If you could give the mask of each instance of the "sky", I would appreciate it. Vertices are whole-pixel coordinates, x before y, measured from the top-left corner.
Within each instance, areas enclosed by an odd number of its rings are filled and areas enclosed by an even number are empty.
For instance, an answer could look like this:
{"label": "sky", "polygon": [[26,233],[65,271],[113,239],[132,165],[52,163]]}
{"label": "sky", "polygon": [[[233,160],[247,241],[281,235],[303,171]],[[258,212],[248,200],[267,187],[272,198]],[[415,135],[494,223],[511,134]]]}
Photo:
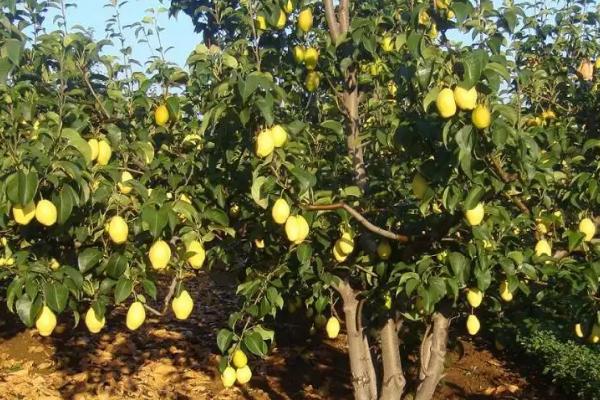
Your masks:
{"label": "sky", "polygon": [[[184,67],[188,56],[197,44],[201,42],[201,35],[194,32],[194,28],[190,18],[185,13],[179,13],[178,18],[171,17],[165,12],[158,13],[158,25],[166,30],[160,32],[163,48],[173,46],[166,55],[166,59]],[[67,25],[69,30],[75,25],[80,25],[86,28],[93,29],[93,35],[96,40],[106,38],[105,26],[107,21],[114,13],[114,8],[105,6],[110,0],[67,0],[66,2],[76,3],[76,7],[68,7],[67,12]],[[144,17],[152,14],[151,9],[157,11],[161,8],[168,9],[170,1],[166,0],[118,0],[124,4],[120,10],[121,16],[121,24],[125,26],[137,22],[141,22]],[[132,57],[143,64],[153,54],[146,44],[139,44],[136,39],[134,29],[129,29],[124,31],[127,43],[133,50]],[[57,29],[52,19],[59,11],[51,9],[44,25],[49,30]],[[156,49],[158,45],[156,37],[150,39],[152,47]],[[118,54],[118,48],[105,48],[110,53]],[[119,44],[117,40],[115,44]]]}

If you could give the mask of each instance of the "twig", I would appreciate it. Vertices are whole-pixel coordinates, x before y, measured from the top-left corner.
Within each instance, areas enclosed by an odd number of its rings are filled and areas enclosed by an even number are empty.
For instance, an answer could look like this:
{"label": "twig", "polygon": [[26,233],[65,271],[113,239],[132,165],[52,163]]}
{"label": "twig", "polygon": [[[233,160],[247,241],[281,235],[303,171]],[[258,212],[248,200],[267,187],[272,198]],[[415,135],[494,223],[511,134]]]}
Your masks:
{"label": "twig", "polygon": [[[518,174],[510,174],[505,171],[499,158],[497,155],[488,157],[494,169],[504,183],[509,183],[513,181],[518,179]],[[519,196],[515,196],[504,193],[523,213],[527,214],[531,213],[527,206]]]}
{"label": "twig", "polygon": [[165,299],[162,311],[163,316],[166,312],[170,303],[171,298],[174,294],[177,282],[177,275],[175,275],[172,281]]}
{"label": "twig", "polygon": [[164,315],[164,312],[162,313],[159,311],[151,307],[146,304],[144,304],[144,308],[151,312],[152,313],[158,316],[160,316]]}
{"label": "twig", "polygon": [[334,210],[342,208],[350,214],[366,228],[372,232],[389,239],[398,241],[405,244],[411,240],[409,236],[395,233],[377,226],[368,221],[362,214],[350,206],[342,202],[327,205],[303,205],[302,207],[307,210]]}
{"label": "twig", "polygon": [[98,105],[99,105],[102,111],[106,118],[110,119],[110,115],[101,101],[95,90],[93,88],[89,79],[89,72],[85,71],[81,66],[80,69],[83,75],[84,81],[91,92]]}

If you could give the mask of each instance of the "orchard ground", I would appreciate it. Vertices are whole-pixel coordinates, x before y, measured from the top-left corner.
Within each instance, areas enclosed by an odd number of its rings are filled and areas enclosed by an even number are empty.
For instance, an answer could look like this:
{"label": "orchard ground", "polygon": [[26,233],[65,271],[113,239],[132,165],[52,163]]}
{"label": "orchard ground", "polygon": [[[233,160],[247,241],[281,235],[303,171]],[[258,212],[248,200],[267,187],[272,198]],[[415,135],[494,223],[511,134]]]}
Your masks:
{"label": "orchard ground", "polygon": [[[40,337],[34,330],[24,329],[3,306],[1,314],[2,332],[0,339],[0,393],[8,399],[280,399],[348,399],[352,397],[344,333],[335,340],[324,339],[324,334],[309,335],[305,328],[309,324],[298,325],[300,314],[283,316],[278,326],[278,345],[265,360],[253,360],[254,376],[248,386],[223,389],[218,369],[219,352],[215,345],[215,331],[225,323],[225,317],[237,306],[231,277],[223,274],[204,274],[189,285],[192,296],[197,299],[194,312],[187,321],[179,321],[170,313],[162,318],[149,315],[147,323],[138,331],[128,331],[124,324],[125,307],[117,308],[108,318],[106,328],[97,335],[90,334],[83,325],[73,330],[72,321],[61,319],[56,333],[49,338]],[[452,346],[447,363],[446,376],[438,388],[435,399],[478,399],[495,398],[564,399],[557,388],[537,377],[528,365],[495,350],[486,338],[474,339],[459,331],[461,335]],[[414,355],[409,355],[410,375],[416,374]],[[168,284],[165,280],[159,287],[166,292]]]}

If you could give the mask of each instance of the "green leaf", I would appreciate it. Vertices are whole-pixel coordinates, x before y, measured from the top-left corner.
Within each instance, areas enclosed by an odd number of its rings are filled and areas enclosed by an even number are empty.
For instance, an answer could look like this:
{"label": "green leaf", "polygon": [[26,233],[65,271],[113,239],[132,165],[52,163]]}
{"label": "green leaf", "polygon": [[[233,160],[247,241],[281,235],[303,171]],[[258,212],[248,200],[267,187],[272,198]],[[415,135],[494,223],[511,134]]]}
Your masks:
{"label": "green leaf", "polygon": [[123,277],[118,280],[114,290],[114,294],[115,304],[119,304],[130,296],[131,292],[132,294],[133,285],[132,281],[124,277]]}
{"label": "green leaf", "polygon": [[299,167],[295,166],[290,169],[290,171],[298,181],[300,185],[299,195],[301,196],[303,194],[311,188],[316,185],[316,177],[312,174],[304,169]]}
{"label": "green leaf", "polygon": [[435,86],[428,92],[423,101],[423,111],[427,111],[430,104],[435,101],[440,91],[440,87],[436,86]]}
{"label": "green leaf", "polygon": [[165,205],[157,211],[154,205],[147,205],[142,208],[141,215],[142,221],[145,225],[145,227],[151,234],[155,239],[159,238],[163,230],[166,226],[168,222],[168,209]]}
{"label": "green leaf", "polygon": [[332,130],[335,133],[339,136],[343,136],[344,129],[342,123],[339,122],[334,120],[326,120],[321,123],[320,126],[326,129]]}
{"label": "green leaf", "polygon": [[217,337],[217,345],[222,354],[226,354],[226,353],[230,346],[233,338],[233,332],[227,329],[222,329],[218,332]]}
{"label": "green leaf", "polygon": [[142,283],[145,293],[149,296],[154,300],[156,300],[157,294],[157,288],[154,282],[148,279],[143,279]]}
{"label": "green leaf", "polygon": [[248,350],[252,353],[256,355],[261,357],[266,355],[267,349],[266,344],[259,333],[253,331],[248,335],[244,337],[243,343]]}
{"label": "green leaf", "polygon": [[78,258],[78,264],[79,270],[83,275],[98,264],[102,258],[102,252],[95,248],[88,248],[79,253]]}
{"label": "green leaf", "polygon": [[34,304],[30,297],[26,294],[25,294],[18,298],[15,304],[16,311],[19,317],[24,324],[28,327],[32,327],[38,312],[34,312],[33,308]]}
{"label": "green leaf", "polygon": [[309,262],[313,251],[311,245],[307,243],[304,243],[299,246],[298,246],[296,250],[298,261],[303,264]]}
{"label": "green leaf", "polygon": [[123,255],[118,253],[114,253],[109,259],[106,265],[105,271],[108,276],[114,279],[119,279],[123,274],[126,270],[128,266],[127,258]]}
{"label": "green leaf", "polygon": [[489,70],[494,72],[503,77],[506,81],[510,81],[510,75],[506,67],[503,65],[499,63],[495,62],[489,62],[485,67],[485,71]]}
{"label": "green leaf", "polygon": [[454,275],[460,284],[464,285],[465,282],[468,275],[467,273],[468,263],[466,258],[463,254],[456,252],[452,252],[448,255],[448,259],[450,263],[450,266]]}
{"label": "green leaf", "polygon": [[464,70],[463,79],[460,86],[467,87],[472,87],[478,82],[485,67],[488,59],[487,53],[482,49],[478,49],[471,52],[463,58],[462,62]]}
{"label": "green leaf", "polygon": [[57,208],[57,220],[58,224],[63,225],[68,219],[72,212],[74,199],[73,194],[74,191],[72,187],[67,184],[65,184],[59,193],[57,197],[53,199],[55,204]]}
{"label": "green leaf", "polygon": [[57,313],[61,313],[66,307],[69,295],[69,292],[67,288],[61,284],[57,282],[50,282],[45,285],[44,289],[45,297],[45,301],[47,306]]}
{"label": "green leaf", "polygon": [[268,198],[261,198],[261,188],[267,180],[267,178],[263,176],[258,176],[253,179],[253,182],[251,188],[251,196],[255,203],[264,209],[268,208]]}
{"label": "green leaf", "polygon": [[68,144],[78,150],[83,156],[87,164],[91,162],[91,149],[89,145],[86,140],[84,140],[76,130],[71,128],[63,128],[61,133],[62,137],[66,138],[68,140]]}
{"label": "green leaf", "polygon": [[25,172],[21,171],[17,173],[18,196],[18,204],[24,205],[29,203],[33,200],[37,190],[39,178],[37,172],[33,171]]}
{"label": "green leaf", "polygon": [[22,42],[17,39],[10,38],[5,40],[4,48],[6,49],[6,53],[10,61],[16,66],[20,65],[20,60],[23,47]]}
{"label": "green leaf", "polygon": [[474,208],[479,202],[482,197],[485,193],[485,189],[482,187],[477,185],[472,188],[469,192],[464,202],[463,206],[465,210],[469,210]]}
{"label": "green leaf", "polygon": [[227,214],[222,210],[220,209],[213,208],[206,210],[203,215],[206,218],[222,226],[229,226],[229,218]]}

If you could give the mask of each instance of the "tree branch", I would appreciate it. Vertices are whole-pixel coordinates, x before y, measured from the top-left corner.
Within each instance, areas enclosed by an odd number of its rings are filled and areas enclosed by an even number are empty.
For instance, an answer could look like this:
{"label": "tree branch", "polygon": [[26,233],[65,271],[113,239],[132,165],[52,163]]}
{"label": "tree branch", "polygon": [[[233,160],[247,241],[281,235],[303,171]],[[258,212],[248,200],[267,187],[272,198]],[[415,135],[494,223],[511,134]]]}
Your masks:
{"label": "tree branch", "polygon": [[80,68],[80,72],[81,70],[86,85],[90,91],[100,108],[103,113],[107,119],[110,119],[110,115],[101,101],[95,90],[93,88],[89,79],[89,74],[87,70],[84,70],[81,66]]}
{"label": "tree branch", "polygon": [[339,17],[340,29],[340,33],[343,34],[347,33],[349,29],[349,20],[350,22],[349,13],[350,9],[349,0],[342,0],[340,1],[339,10]]}
{"label": "tree branch", "polygon": [[340,31],[340,27],[336,17],[333,2],[333,0],[324,0],[323,2],[325,10],[326,18],[329,29],[330,36],[333,42],[336,43],[339,36]]}
{"label": "tree branch", "polygon": [[[495,171],[499,176],[504,183],[509,183],[514,181],[518,179],[518,174],[510,174],[503,169],[502,163],[497,154],[492,156],[488,157]],[[507,194],[506,195],[523,213],[527,214],[531,213],[527,206],[519,196],[514,196]]]}
{"label": "tree branch", "polygon": [[367,229],[372,232],[389,239],[398,241],[402,243],[408,243],[411,239],[409,236],[395,233],[379,227],[373,224],[369,221],[361,214],[356,210],[350,206],[342,202],[326,205],[303,205],[302,207],[307,210],[334,210],[342,208],[350,214],[357,220]]}
{"label": "tree branch", "polygon": [[383,379],[380,400],[400,400],[402,396],[406,382],[402,368],[400,356],[400,350],[398,338],[398,332],[395,320],[390,317],[380,331],[382,356],[383,362]]}

